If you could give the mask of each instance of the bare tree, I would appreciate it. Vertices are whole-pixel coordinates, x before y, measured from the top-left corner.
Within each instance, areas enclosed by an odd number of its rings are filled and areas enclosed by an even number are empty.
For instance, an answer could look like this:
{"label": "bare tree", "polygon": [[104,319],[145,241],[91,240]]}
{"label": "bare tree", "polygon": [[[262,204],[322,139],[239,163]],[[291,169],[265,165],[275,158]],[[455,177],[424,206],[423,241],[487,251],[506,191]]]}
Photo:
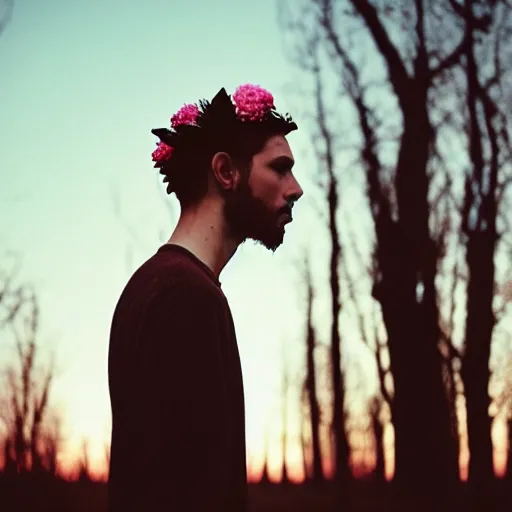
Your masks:
{"label": "bare tree", "polygon": [[41,445],[40,449],[42,465],[51,476],[58,476],[59,471],[58,464],[58,456],[61,451],[63,438],[62,431],[62,419],[60,415],[54,413],[48,417],[45,428],[41,436]]}
{"label": "bare tree", "polygon": [[311,448],[310,436],[311,418],[307,389],[306,378],[304,380],[300,397],[300,442],[301,446],[304,481],[307,482],[312,479]]}
{"label": "bare tree", "polygon": [[[388,353],[387,343],[380,333],[380,325],[382,321],[374,306],[372,315],[365,314],[360,302],[356,281],[349,269],[345,258],[342,262],[342,277],[345,282],[349,301],[356,318],[360,337],[364,344],[372,353],[375,359],[378,381],[378,392],[369,399],[368,408],[369,424],[373,438],[376,464],[373,473],[375,481],[380,484],[385,481],[385,458],[383,412],[385,405],[390,412],[393,408],[392,374],[389,367],[384,360],[384,354]],[[344,214],[344,223],[346,234],[345,244],[355,253],[358,261],[363,261],[349,216]],[[375,287],[378,265],[374,256],[369,267],[364,270],[364,278],[368,277]]]}
{"label": "bare tree", "polygon": [[109,470],[110,466],[111,454],[110,443],[105,443],[104,451],[105,459],[105,466],[107,469],[106,477],[108,481],[109,475]]}
{"label": "bare tree", "polygon": [[[53,359],[45,363],[40,363],[41,348],[38,342],[40,309],[34,292],[28,285],[15,285],[15,271],[4,276],[0,293],[0,328],[2,333],[11,335],[14,342],[15,354],[12,360],[7,359],[1,368],[3,381],[0,399],[0,420],[4,428],[4,459],[5,468],[19,473],[30,471],[55,470],[49,458],[49,452],[57,449],[53,426],[49,420],[51,387],[54,377],[54,368]],[[56,461],[56,453],[51,456]],[[50,468],[45,464],[50,461]],[[53,446],[47,444],[55,442]]]}
{"label": "bare tree", "polygon": [[289,369],[287,363],[286,352],[283,342],[282,359],[282,387],[281,391],[282,397],[282,403],[281,407],[282,417],[281,442],[282,450],[282,470],[281,483],[285,484],[289,483],[289,479],[287,461],[288,433],[288,410],[289,402],[290,382]]}
{"label": "bare tree", "polygon": [[264,445],[264,458],[262,475],[259,483],[266,484],[270,483],[270,479],[268,463],[269,453],[269,439],[268,428],[265,434]]}
{"label": "bare tree", "polygon": [[[315,82],[314,92],[315,106],[315,124],[318,130],[313,136],[314,148],[318,159],[321,164],[322,173],[325,178],[323,183],[319,181],[327,204],[327,212],[326,221],[331,247],[328,264],[329,268],[329,285],[331,304],[330,354],[330,364],[332,399],[332,419],[331,427],[334,458],[334,478],[345,488],[352,477],[349,461],[350,455],[350,448],[345,427],[345,389],[344,376],[342,370],[343,362],[340,348],[341,342],[340,332],[341,296],[339,273],[339,266],[342,251],[337,220],[337,215],[339,203],[338,179],[336,171],[338,165],[334,143],[334,138],[327,124],[322,81],[318,78]],[[315,32],[309,34],[303,30],[300,22],[292,24],[287,13],[281,12],[284,27],[301,33],[301,37],[305,38],[305,53],[304,57],[307,61],[308,68],[315,76],[319,78],[319,65],[316,58],[316,50],[318,43],[317,36]]]}
{"label": "bare tree", "polygon": [[341,308],[339,266],[341,255],[341,246],[336,217],[339,202],[338,185],[335,172],[334,149],[331,135],[326,126],[322,90],[322,83],[318,79],[316,87],[317,118],[325,147],[323,156],[328,177],[327,191],[328,207],[328,221],[331,244],[330,267],[329,281],[331,293],[332,320],[330,341],[331,353],[331,362],[333,401],[332,412],[333,410],[332,428],[334,435],[335,464],[336,478],[342,482],[347,482],[350,477],[349,454],[350,450],[344,423],[345,415],[345,388],[344,379],[341,368],[342,363],[340,346],[341,342],[340,333],[340,318]]}
{"label": "bare tree", "polygon": [[[306,13],[299,14],[300,41],[307,43],[300,47],[299,62],[316,87],[314,112],[332,120],[330,125],[315,119],[325,144],[354,157],[353,169],[364,171],[368,211],[373,221],[375,270],[373,296],[379,305],[386,332],[393,386],[391,414],[395,432],[395,480],[404,491],[415,492],[433,486],[452,490],[458,478],[458,443],[454,426],[453,371],[454,351],[443,354],[437,275],[439,261],[442,256],[441,235],[432,227],[438,207],[433,197],[440,194],[439,208],[446,205],[455,182],[441,165],[447,162],[438,156],[444,128],[451,120],[446,103],[460,94],[449,73],[460,70],[469,36],[460,26],[460,17],[454,7],[439,1],[390,2],[309,0]],[[318,83],[330,88],[336,98],[327,110],[318,100]],[[321,50],[321,57],[306,50],[306,44],[311,47],[311,38]],[[449,96],[445,95],[447,81],[451,87]],[[329,165],[326,151],[321,163]]]}
{"label": "bare tree", "polygon": [[381,417],[383,403],[383,399],[379,396],[375,396],[370,400],[369,407],[369,414],[371,422],[371,428],[374,440],[375,450],[375,467],[373,471],[373,475],[376,482],[380,484],[385,483],[385,458],[384,435],[384,429]]}
{"label": "bare tree", "polygon": [[316,338],[312,316],[312,310],[314,298],[314,294],[312,280],[307,257],[304,263],[305,268],[304,277],[307,289],[307,310],[306,319],[307,325],[306,332],[306,375],[304,391],[305,393],[304,399],[307,400],[309,415],[309,423],[311,435],[311,455],[312,459],[311,464],[311,481],[316,482],[323,481],[322,457],[320,445],[320,408],[317,395],[317,381],[315,360],[314,355],[316,344]]}
{"label": "bare tree", "polygon": [[507,462],[505,470],[505,480],[512,483],[512,334],[507,332],[505,338],[505,348],[501,354],[499,367],[494,369],[493,379],[493,383],[499,389],[494,394],[493,406],[494,420],[500,420],[504,422],[507,428],[506,451],[507,449]]}
{"label": "bare tree", "polygon": [[507,465],[505,475],[507,482],[512,482],[512,413],[507,420],[507,435],[508,433],[507,440]]}
{"label": "bare tree", "polygon": [[461,375],[463,379],[466,401],[468,440],[470,452],[469,481],[483,504],[493,495],[492,484],[494,477],[491,425],[492,421],[489,412],[490,399],[488,390],[490,374],[489,367],[492,340],[496,319],[493,307],[496,282],[495,258],[500,237],[498,230],[500,199],[505,191],[504,168],[510,159],[512,151],[508,135],[506,107],[502,106],[503,90],[506,86],[504,66],[504,46],[510,51],[512,40],[512,8],[502,2],[480,2],[477,7],[467,0],[459,4],[453,0],[450,4],[464,26],[465,111],[467,118],[467,149],[469,157],[469,169],[465,177],[465,190],[462,208],[462,232],[465,239],[465,255],[468,274],[466,308],[466,321]]}
{"label": "bare tree", "polygon": [[80,459],[79,459],[77,471],[78,475],[78,481],[83,482],[88,482],[92,480],[89,455],[88,454],[88,444],[89,444],[87,439],[83,439],[82,444],[82,451]]}

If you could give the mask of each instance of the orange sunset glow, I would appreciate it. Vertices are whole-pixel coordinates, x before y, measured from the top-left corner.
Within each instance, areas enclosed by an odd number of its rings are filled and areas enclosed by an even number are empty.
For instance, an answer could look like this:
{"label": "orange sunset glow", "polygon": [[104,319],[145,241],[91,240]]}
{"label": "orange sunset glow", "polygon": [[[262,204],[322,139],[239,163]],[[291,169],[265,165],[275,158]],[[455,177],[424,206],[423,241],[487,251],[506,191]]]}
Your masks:
{"label": "orange sunset glow", "polygon": [[[282,478],[283,461],[282,450],[278,443],[274,443],[278,446],[267,454],[263,451],[257,452],[248,451],[248,478],[251,483],[256,483],[260,481],[266,464],[270,482],[279,483]],[[505,473],[507,461],[507,434],[506,425],[501,421],[495,421],[492,432],[494,445],[494,465],[496,477],[502,478]],[[297,484],[304,482],[303,453],[298,443],[289,443],[286,453],[286,463],[289,480]],[[353,449],[351,457],[352,472],[356,478],[363,478],[370,475],[375,465],[375,455],[371,448],[367,449]],[[96,480],[106,481],[108,477],[108,470],[106,447],[103,452],[89,452],[89,468],[92,478]],[[81,448],[71,448],[60,456],[60,470],[64,476],[74,479],[76,475],[77,467],[83,455]],[[385,472],[387,480],[392,480],[394,473],[393,438],[393,427],[389,424],[385,429]],[[469,454],[467,447],[466,434],[461,436],[461,448],[459,459],[460,477],[462,481],[467,481]],[[331,478],[333,474],[333,467],[328,445],[324,443],[323,471],[326,478]],[[360,435],[359,440],[365,442],[364,436]]]}

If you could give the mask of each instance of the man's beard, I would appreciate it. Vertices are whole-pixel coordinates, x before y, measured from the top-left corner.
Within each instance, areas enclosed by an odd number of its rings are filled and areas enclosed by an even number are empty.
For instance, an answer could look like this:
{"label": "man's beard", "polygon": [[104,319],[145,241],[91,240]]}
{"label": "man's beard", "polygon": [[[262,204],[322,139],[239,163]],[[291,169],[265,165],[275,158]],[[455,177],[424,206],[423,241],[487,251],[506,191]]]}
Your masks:
{"label": "man's beard", "polygon": [[226,195],[225,214],[230,235],[242,243],[248,239],[251,239],[261,244],[273,252],[283,243],[284,235],[284,225],[278,224],[279,215],[290,211],[285,208],[276,212],[269,209],[262,200],[255,197],[247,183],[241,183],[237,190]]}

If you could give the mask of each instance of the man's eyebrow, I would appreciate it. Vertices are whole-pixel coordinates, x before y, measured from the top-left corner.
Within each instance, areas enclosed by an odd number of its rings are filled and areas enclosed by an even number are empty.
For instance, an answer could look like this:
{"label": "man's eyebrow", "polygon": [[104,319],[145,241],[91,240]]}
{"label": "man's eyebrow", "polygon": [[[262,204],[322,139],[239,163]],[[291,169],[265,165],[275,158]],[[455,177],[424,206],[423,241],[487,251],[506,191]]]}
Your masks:
{"label": "man's eyebrow", "polygon": [[271,160],[270,164],[273,165],[279,165],[285,167],[289,167],[290,169],[294,166],[295,162],[293,159],[287,156],[280,156],[276,158],[272,160]]}

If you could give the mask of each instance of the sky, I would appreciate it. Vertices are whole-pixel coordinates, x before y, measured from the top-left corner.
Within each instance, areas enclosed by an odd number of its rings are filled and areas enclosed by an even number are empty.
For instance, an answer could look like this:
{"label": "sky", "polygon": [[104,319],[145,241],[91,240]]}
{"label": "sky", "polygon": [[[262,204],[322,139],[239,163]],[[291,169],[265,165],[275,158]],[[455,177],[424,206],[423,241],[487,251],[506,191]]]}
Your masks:
{"label": "sky", "polygon": [[[329,245],[325,230],[317,216],[318,190],[315,184],[318,165],[313,158],[308,123],[304,121],[307,99],[293,93],[301,88],[303,75],[287,60],[275,0],[216,0],[148,0],[142,3],[119,0],[16,0],[12,20],[0,38],[0,245],[0,265],[7,250],[21,258],[20,279],[34,286],[41,306],[40,342],[45,354],[56,351],[58,370],[52,396],[64,415],[65,450],[62,464],[68,464],[79,454],[85,437],[93,469],[102,470],[110,434],[110,407],[107,382],[107,358],[110,323],[117,300],[131,273],[169,238],[180,210],[174,197],[165,195],[165,187],[150,159],[156,140],[150,129],[169,126],[169,119],[183,104],[212,98],[222,86],[230,93],[241,83],[256,83],[272,92],[278,111],[290,112],[300,127],[288,137],[296,162],[296,175],[306,193],[295,209],[294,222],[287,227],[284,245],[274,255],[251,242],[241,247],[219,278],[231,306],[238,338],[245,387],[248,460],[257,471],[263,460],[267,438],[271,473],[278,475],[281,463],[281,389],[283,353],[294,385],[289,405],[289,459],[292,476],[300,477],[297,408],[304,349],[305,292],[298,264],[308,247],[316,283],[325,291]],[[349,332],[357,329],[347,320],[343,325],[343,364],[361,378],[357,368],[364,369],[366,393],[375,388],[373,355]],[[326,293],[318,293],[313,310],[321,344],[328,340],[330,302]],[[359,198],[345,189],[345,209],[355,219]],[[9,352],[0,338],[1,354]]]}
{"label": "sky", "polygon": [[[65,415],[66,461],[78,453],[83,439],[88,438],[92,468],[103,465],[105,444],[110,436],[110,410],[106,369],[110,321],[118,298],[131,273],[165,241],[171,233],[179,211],[175,198],[167,196],[150,158],[156,139],[149,130],[169,125],[170,116],[185,103],[213,97],[222,86],[232,93],[239,84],[254,82],[273,92],[278,110],[292,113],[294,99],[284,92],[295,81],[296,71],[286,59],[275,1],[150,0],[146,2],[55,0],[16,0],[12,20],[0,38],[0,95],[2,102],[0,121],[0,239],[3,252],[14,252],[21,261],[20,279],[34,285],[41,307],[40,341],[46,355],[52,349],[57,354],[58,370],[53,397]],[[241,247],[220,278],[232,309],[239,342],[246,392],[248,456],[258,465],[262,460],[266,435],[270,436],[271,464],[279,466],[281,360],[284,344],[290,365],[297,374],[303,355],[303,291],[299,288],[295,262],[303,256],[305,243],[315,240],[313,250],[323,255],[329,247],[322,241],[307,202],[314,194],[307,162],[309,134],[300,128],[288,138],[297,160],[296,174],[306,193],[298,207],[294,223],[288,227],[284,246],[273,255],[254,243]],[[294,444],[294,403],[290,403],[290,436]],[[290,448],[290,461],[298,463],[298,451]],[[320,276],[327,270],[320,267],[316,271]]]}

